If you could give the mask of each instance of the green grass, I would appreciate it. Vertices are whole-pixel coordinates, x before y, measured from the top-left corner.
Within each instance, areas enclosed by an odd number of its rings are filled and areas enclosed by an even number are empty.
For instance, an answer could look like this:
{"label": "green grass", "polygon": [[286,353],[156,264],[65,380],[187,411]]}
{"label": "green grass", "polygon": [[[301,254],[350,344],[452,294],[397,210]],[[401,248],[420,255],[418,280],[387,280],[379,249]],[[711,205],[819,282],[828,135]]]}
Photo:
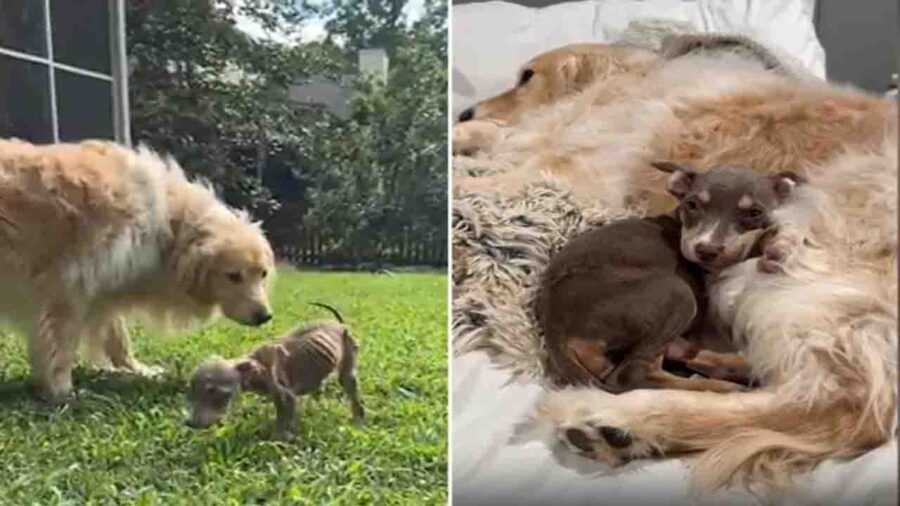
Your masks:
{"label": "green grass", "polygon": [[[165,376],[153,379],[78,369],[75,375],[79,398],[68,406],[52,408],[34,401],[27,387],[28,370],[23,339],[0,334],[0,450],[0,503],[5,504],[299,504],[446,504],[447,431],[446,276],[442,274],[399,274],[395,276],[290,271],[282,268],[273,291],[274,320],[262,329],[245,328],[224,320],[172,336],[147,336],[137,328],[133,346],[139,361],[167,368]],[[267,400],[250,394],[242,397],[221,427],[203,431],[190,430],[183,423],[185,384],[193,368],[208,355],[237,356],[301,322],[331,316],[308,301],[322,301],[340,309],[360,344],[359,380],[368,419],[362,427],[352,426],[349,408],[338,385],[331,381],[320,396],[301,399],[298,440],[286,444],[271,439],[274,409]]]}

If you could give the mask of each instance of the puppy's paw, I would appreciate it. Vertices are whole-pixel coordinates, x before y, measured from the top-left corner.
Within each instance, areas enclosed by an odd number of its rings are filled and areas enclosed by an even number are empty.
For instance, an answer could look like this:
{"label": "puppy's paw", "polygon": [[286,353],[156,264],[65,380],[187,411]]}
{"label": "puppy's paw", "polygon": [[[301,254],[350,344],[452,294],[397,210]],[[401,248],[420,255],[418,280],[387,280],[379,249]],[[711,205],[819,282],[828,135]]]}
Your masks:
{"label": "puppy's paw", "polygon": [[763,246],[762,255],[758,261],[758,269],[762,272],[772,274],[782,273],[787,262],[790,256],[800,243],[800,239],[791,235],[778,233]]}
{"label": "puppy's paw", "polygon": [[291,442],[297,438],[297,434],[294,429],[286,428],[276,428],[273,434],[274,439],[278,441],[287,442]]}

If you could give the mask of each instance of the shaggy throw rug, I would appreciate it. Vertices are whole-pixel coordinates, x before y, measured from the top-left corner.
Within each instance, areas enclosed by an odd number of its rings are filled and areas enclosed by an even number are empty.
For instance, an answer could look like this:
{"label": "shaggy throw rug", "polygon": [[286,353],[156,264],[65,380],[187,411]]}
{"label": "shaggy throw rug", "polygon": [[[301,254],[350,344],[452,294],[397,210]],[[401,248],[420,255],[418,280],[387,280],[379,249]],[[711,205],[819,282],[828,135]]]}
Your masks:
{"label": "shaggy throw rug", "polygon": [[[569,194],[550,182],[535,182],[513,196],[456,192],[453,202],[453,336],[455,353],[459,354],[478,349],[487,351],[499,367],[509,369],[515,376],[540,381],[544,379],[544,354],[540,332],[533,316],[532,303],[542,273],[552,255],[575,235],[613,220],[643,216],[639,209],[580,206]],[[676,58],[695,51],[724,51],[740,53],[756,59],[771,71],[795,73],[798,67],[745,36],[721,34],[691,34],[684,23],[655,20],[640,20],[631,23],[620,41],[655,49],[665,58]],[[454,172],[458,177],[487,174],[464,155],[453,159]]]}

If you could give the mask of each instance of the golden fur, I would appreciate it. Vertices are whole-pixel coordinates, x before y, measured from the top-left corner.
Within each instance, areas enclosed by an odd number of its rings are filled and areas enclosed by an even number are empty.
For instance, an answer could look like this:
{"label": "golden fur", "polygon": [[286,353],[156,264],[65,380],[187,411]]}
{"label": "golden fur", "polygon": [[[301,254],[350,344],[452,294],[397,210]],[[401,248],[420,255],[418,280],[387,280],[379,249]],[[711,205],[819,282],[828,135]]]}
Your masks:
{"label": "golden fur", "polygon": [[[781,274],[763,274],[752,259],[727,270],[713,280],[710,307],[724,329],[728,330],[765,386],[755,393],[722,393],[656,390],[636,391],[616,396],[590,389],[569,389],[545,394],[536,409],[535,426],[578,451],[584,451],[568,437],[572,429],[587,436],[591,456],[614,463],[655,453],[702,452],[693,468],[694,484],[702,492],[734,481],[775,486],[786,483],[795,471],[808,469],[827,458],[857,455],[890,439],[895,431],[897,384],[897,103],[826,82],[766,72],[759,64],[734,55],[693,55],[671,60],[643,61],[638,66],[618,65],[613,73],[598,72],[590,85],[567,80],[565,71],[557,70],[557,87],[568,91],[515,101],[508,97],[532,96],[512,91],[476,105],[473,120],[456,124],[454,141],[476,139],[483,144],[457,145],[456,167],[488,169],[487,177],[457,177],[455,191],[515,192],[528,183],[548,177],[567,185],[581,202],[616,207],[635,206],[652,213],[668,211],[675,202],[664,195],[665,181],[649,162],[667,159],[707,167],[729,164],[746,165],[765,172],[794,171],[811,181],[795,204],[780,212],[778,240],[791,252]],[[606,444],[601,427],[614,427],[628,432],[634,443],[622,449]],[[485,129],[494,124],[492,135],[468,136],[469,128]],[[558,51],[539,56],[535,61],[563,59]],[[595,48],[573,61],[593,58],[604,50]]]}
{"label": "golden fur", "polygon": [[[743,164],[766,172],[795,171],[814,177],[822,162],[849,148],[876,150],[886,138],[897,138],[896,104],[889,100],[818,81],[796,78],[765,71],[756,63],[737,56],[687,56],[671,61],[649,58],[645,50],[595,44],[570,46],[540,55],[525,66],[538,70],[528,83],[474,105],[474,120],[457,123],[454,128],[454,151],[475,156],[457,158],[457,167],[487,169],[495,173],[484,177],[455,177],[454,184],[458,191],[514,192],[529,182],[547,177],[565,183],[582,202],[615,206],[635,205],[655,213],[668,211],[676,203],[665,191],[665,178],[649,164],[658,160],[678,160],[704,169],[716,165]],[[595,76],[590,82],[568,76]],[[562,69],[574,67],[587,69],[586,73]],[[562,90],[552,93],[545,90],[548,86]],[[539,78],[549,73],[555,78]]]}
{"label": "golden fur", "polygon": [[250,223],[246,215],[227,208],[208,187],[188,180],[174,160],[162,158],[146,149],[130,150],[111,143],[98,141],[40,146],[16,140],[0,140],[0,297],[0,318],[8,320],[28,334],[32,374],[41,395],[49,401],[63,400],[71,391],[71,370],[81,338],[86,338],[92,360],[109,363],[113,367],[137,371],[146,369],[131,357],[123,316],[135,310],[151,315],[156,322],[181,322],[210,316],[219,310],[234,321],[255,325],[260,314],[270,314],[266,291],[274,264],[273,252],[258,226]]}

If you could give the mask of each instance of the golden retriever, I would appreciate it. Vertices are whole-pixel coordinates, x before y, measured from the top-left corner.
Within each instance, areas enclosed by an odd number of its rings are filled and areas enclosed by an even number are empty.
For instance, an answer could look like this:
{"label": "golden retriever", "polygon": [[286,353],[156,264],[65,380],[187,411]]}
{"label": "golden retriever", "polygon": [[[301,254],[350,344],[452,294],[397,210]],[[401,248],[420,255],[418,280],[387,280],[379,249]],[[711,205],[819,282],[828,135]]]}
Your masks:
{"label": "golden retriever", "polygon": [[206,185],[189,181],[175,161],[142,148],[135,151],[104,141],[39,146],[16,140],[0,140],[0,315],[27,333],[32,374],[40,396],[50,402],[61,402],[71,394],[71,372],[81,339],[85,337],[92,360],[121,369],[136,371],[147,370],[132,357],[123,316],[135,310],[151,315],[155,321],[179,322],[208,317],[220,310],[228,317],[244,325],[259,325],[271,318],[267,290],[274,268],[273,252],[259,227],[249,222],[246,215],[227,208]]}
{"label": "golden retriever", "polygon": [[460,191],[516,192],[526,183],[545,178],[558,180],[583,202],[616,206],[635,205],[655,213],[669,211],[676,202],[664,192],[664,178],[649,164],[656,160],[675,160],[703,168],[719,165],[742,164],[769,172],[796,171],[813,177],[823,162],[848,149],[878,150],[884,140],[896,135],[896,102],[816,80],[797,78],[766,70],[758,62],[731,55],[714,56],[690,55],[672,60],[663,59],[644,49],[598,44],[578,44],[540,54],[522,67],[515,88],[482,101],[463,113],[454,128],[454,152],[473,156],[456,158],[457,167],[487,169],[488,175],[480,177],[456,176],[453,186]]}
{"label": "golden retriever", "polygon": [[[827,458],[857,455],[890,439],[896,427],[897,360],[897,102],[827,82],[768,71],[756,61],[734,55],[690,55],[670,60],[647,58],[645,51],[595,45],[570,47],[540,55],[525,66],[514,89],[475,105],[454,128],[456,147],[456,169],[477,168],[487,176],[458,176],[453,183],[457,192],[515,192],[528,183],[547,178],[567,186],[581,202],[615,207],[636,206],[650,213],[668,212],[675,203],[664,195],[665,180],[649,164],[664,158],[703,167],[740,163],[766,172],[795,171],[810,181],[806,195],[779,217],[777,238],[788,253],[782,274],[760,273],[753,259],[721,273],[709,304],[766,386],[751,393],[729,393],[641,390],[616,396],[589,388],[547,392],[536,409],[535,426],[573,450],[614,463],[658,453],[703,452],[693,468],[694,483],[701,491],[735,481],[781,485],[796,471],[808,469]],[[578,78],[578,67],[586,68],[593,79]]]}

